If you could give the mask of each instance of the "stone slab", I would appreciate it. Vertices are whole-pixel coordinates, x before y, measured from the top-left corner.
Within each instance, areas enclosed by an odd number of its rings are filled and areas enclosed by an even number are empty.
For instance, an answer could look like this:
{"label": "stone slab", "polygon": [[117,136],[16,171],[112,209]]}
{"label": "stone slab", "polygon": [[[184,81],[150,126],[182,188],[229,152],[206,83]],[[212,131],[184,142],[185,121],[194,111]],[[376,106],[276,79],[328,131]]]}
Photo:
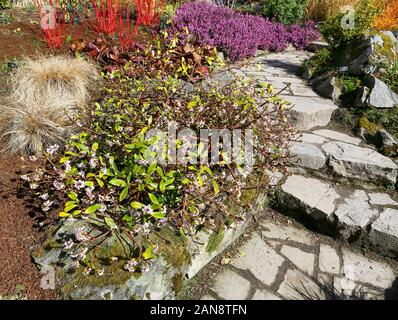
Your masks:
{"label": "stone slab", "polygon": [[245,255],[233,259],[232,264],[236,268],[244,270],[248,270],[258,279],[266,285],[271,285],[275,281],[279,268],[285,260],[278,254],[261,239],[259,235],[255,234],[252,239],[248,242],[240,249]]}
{"label": "stone slab", "polygon": [[392,160],[369,148],[364,148],[341,142],[333,141],[323,145],[322,148],[328,158],[328,163],[335,173],[340,176],[362,180],[368,181],[377,184],[391,184],[395,183],[397,175],[397,165]]}
{"label": "stone slab", "polygon": [[308,130],[318,126],[325,126],[329,124],[331,117],[332,113],[338,108],[332,101],[322,98],[309,97],[287,96],[281,96],[294,105],[289,111],[291,120],[293,125],[297,128],[301,130]]}

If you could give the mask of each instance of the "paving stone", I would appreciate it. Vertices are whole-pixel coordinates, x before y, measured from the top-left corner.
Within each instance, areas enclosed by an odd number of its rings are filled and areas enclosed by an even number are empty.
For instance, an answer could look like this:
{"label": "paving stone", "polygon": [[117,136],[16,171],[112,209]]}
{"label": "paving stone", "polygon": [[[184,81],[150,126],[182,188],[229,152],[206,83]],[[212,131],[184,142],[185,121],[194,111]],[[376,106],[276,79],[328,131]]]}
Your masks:
{"label": "paving stone", "polygon": [[298,135],[298,141],[306,143],[315,144],[322,144],[326,142],[327,141],[329,141],[323,137],[314,134],[308,133],[303,133],[300,135]]}
{"label": "paving stone", "polygon": [[274,282],[280,266],[282,265],[284,258],[278,254],[270,247],[256,234],[255,234],[252,239],[248,242],[240,249],[246,255],[233,259],[232,264],[234,267],[244,270],[250,270],[254,276],[265,284],[270,285]]}
{"label": "paving stone", "polygon": [[316,170],[320,169],[325,166],[326,161],[326,157],[318,147],[312,144],[301,142],[293,142],[290,148],[293,163],[302,167]]}
{"label": "paving stone", "polygon": [[349,136],[349,135],[341,133],[336,131],[324,129],[319,129],[321,130],[316,130],[312,132],[315,134],[331,140],[336,140],[356,145],[358,145],[361,143],[361,139]]}
{"label": "paving stone", "polygon": [[336,250],[330,246],[325,244],[320,244],[319,263],[319,267],[320,271],[331,274],[339,274],[340,272],[340,259]]}
{"label": "paving stone", "polygon": [[262,235],[266,238],[273,239],[277,239],[283,241],[293,241],[302,244],[309,245],[309,246],[314,244],[314,240],[312,234],[308,231],[290,226],[286,224],[282,225],[278,225],[268,220],[269,221],[264,221],[260,222],[261,226],[265,229],[262,231]]}
{"label": "paving stone", "polygon": [[280,77],[266,76],[266,81],[273,83],[273,82],[292,83],[296,84],[307,85],[307,87],[309,87],[305,81],[301,78],[296,76],[286,77]]}
{"label": "paving stone", "polygon": [[339,197],[332,185],[313,178],[308,178],[298,175],[293,175],[288,177],[284,184],[282,186],[282,191],[284,195],[284,205],[291,209],[301,209],[314,218],[325,218],[330,219],[335,209],[335,202]]}
{"label": "paving stone", "polygon": [[357,232],[363,229],[372,220],[379,214],[378,210],[371,208],[368,201],[369,199],[365,191],[361,190],[355,190],[353,194],[345,200],[345,203],[341,204],[337,209],[335,213],[338,220],[340,231],[344,238],[348,239]]}
{"label": "paving stone", "polygon": [[398,203],[393,200],[388,194],[382,193],[368,193],[369,199],[370,204],[375,205],[380,205],[384,206],[387,205],[391,205],[398,206]]}
{"label": "paving stone", "polygon": [[397,174],[397,165],[392,160],[369,148],[364,148],[341,142],[334,141],[325,144],[321,147],[328,157],[328,163],[336,174],[345,177],[353,178],[361,180],[370,181],[374,183],[387,183],[391,184],[395,183]]}
{"label": "paving stone", "polygon": [[289,269],[286,273],[284,280],[280,286],[277,292],[282,296],[287,299],[302,300],[306,299],[310,297],[316,300],[325,298],[324,294],[316,284],[301,272],[297,270],[291,270]]}
{"label": "paving stone", "polygon": [[390,287],[395,279],[395,276],[390,266],[385,263],[377,262],[379,261],[372,260],[366,257],[344,248],[342,249],[344,265],[343,268],[344,278],[357,282],[367,283],[380,288],[386,289]]}
{"label": "paving stone", "polygon": [[213,290],[222,298],[228,300],[243,300],[247,299],[251,286],[249,281],[242,277],[236,273],[230,270],[226,270],[217,276],[214,288]]}
{"label": "paving stone", "polygon": [[332,101],[323,98],[309,97],[287,96],[281,96],[293,104],[293,108],[289,110],[291,120],[293,125],[297,128],[301,130],[308,130],[314,127],[321,126],[326,126],[330,121],[332,113],[338,108]]}
{"label": "paving stone", "polygon": [[311,253],[305,252],[298,248],[293,247],[289,246],[283,246],[281,249],[281,253],[286,257],[295,265],[300,269],[308,274],[312,276],[314,269],[315,254]]}
{"label": "paving stone", "polygon": [[280,298],[276,295],[270,291],[266,290],[263,290],[257,289],[251,300],[281,300],[281,298]]}
{"label": "paving stone", "polygon": [[339,295],[341,299],[350,300],[384,300],[384,294],[383,290],[376,290],[355,282],[346,278],[342,277],[335,277],[333,282],[333,286],[335,291],[335,293]]}
{"label": "paving stone", "polygon": [[398,210],[387,208],[381,212],[379,217],[372,223],[371,228],[369,235],[370,242],[376,246],[391,253],[395,256],[398,254]]}
{"label": "paving stone", "polygon": [[295,96],[314,97],[320,97],[312,88],[307,85],[303,85],[297,84],[292,83],[292,84],[290,87],[291,90]]}

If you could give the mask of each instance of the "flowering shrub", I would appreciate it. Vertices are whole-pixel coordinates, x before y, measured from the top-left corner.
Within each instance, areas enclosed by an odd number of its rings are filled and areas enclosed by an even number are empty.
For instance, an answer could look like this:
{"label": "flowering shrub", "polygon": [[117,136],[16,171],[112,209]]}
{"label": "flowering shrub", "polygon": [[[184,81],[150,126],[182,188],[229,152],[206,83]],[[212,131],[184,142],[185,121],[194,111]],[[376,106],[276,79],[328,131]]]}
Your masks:
{"label": "flowering shrub", "polygon": [[[242,214],[225,206],[220,200],[228,198],[234,204],[244,208],[250,207],[243,195],[248,191],[264,190],[269,186],[267,180],[260,178],[267,169],[285,171],[287,162],[286,149],[295,133],[288,123],[284,109],[285,102],[274,95],[270,86],[246,80],[234,80],[222,87],[215,83],[207,87],[195,86],[189,93],[183,88],[184,84],[172,77],[162,78],[132,79],[119,72],[105,76],[107,98],[80,119],[80,132],[70,138],[64,150],[55,145],[48,149],[49,158],[44,168],[22,178],[41,202],[42,211],[48,212],[58,207],[62,210],[60,217],[82,219],[90,226],[78,230],[75,238],[64,244],[64,250],[83,265],[89,267],[88,272],[101,271],[100,266],[93,263],[96,250],[112,233],[127,247],[124,268],[130,272],[150,270],[150,260],[156,256],[157,243],[151,243],[150,236],[153,231],[165,225],[182,234],[193,234],[202,229],[218,230],[243,219]],[[246,165],[227,164],[225,155],[220,151],[221,162],[189,164],[178,162],[171,164],[148,159],[148,151],[152,156],[157,153],[150,148],[156,143],[156,138],[146,138],[145,133],[150,129],[156,128],[167,131],[169,121],[176,121],[178,130],[187,126],[197,133],[203,128],[232,129],[253,129],[258,141],[255,147],[255,163],[252,172],[258,174],[256,180],[240,174]],[[185,141],[177,140],[177,152],[185,152]],[[199,143],[196,154],[205,154],[209,151]],[[164,160],[171,158],[160,150],[157,154]]]}
{"label": "flowering shrub", "polygon": [[376,20],[374,24],[377,29],[382,30],[398,29],[398,0],[392,0],[387,3],[387,4],[382,13]]}
{"label": "flowering shrub", "polygon": [[304,27],[299,25],[292,25],[290,28],[290,40],[294,47],[301,50],[305,49],[308,45],[308,43],[309,43],[315,39],[319,38],[319,34],[317,30],[315,28],[315,23],[312,21],[307,21],[304,25]]}
{"label": "flowering shrub", "polygon": [[201,45],[193,36],[186,33],[175,33],[171,36],[165,31],[160,34],[150,45],[146,46],[137,44],[134,47],[130,42],[128,52],[123,52],[123,45],[121,52],[117,47],[113,47],[108,43],[100,39],[89,43],[79,42],[72,44],[71,49],[78,56],[85,54],[94,59],[102,65],[107,72],[119,69],[127,70],[129,76],[137,78],[150,74],[159,74],[164,76],[171,75],[175,77],[193,82],[197,81],[209,75],[216,63],[220,63],[215,48],[207,45]]}
{"label": "flowering shrub", "polygon": [[[314,28],[314,24],[307,24],[303,27],[295,25],[292,30],[280,23],[271,22],[270,20],[257,16],[237,13],[231,9],[202,2],[193,2],[185,4],[178,10],[174,19],[174,25],[179,31],[186,27],[193,34],[197,36],[201,42],[215,46],[224,51],[231,59],[236,60],[254,55],[257,49],[261,49],[273,51],[283,51],[288,46],[289,42],[301,48],[305,47],[309,42],[320,37]],[[305,36],[300,37],[298,35],[301,28]]]}

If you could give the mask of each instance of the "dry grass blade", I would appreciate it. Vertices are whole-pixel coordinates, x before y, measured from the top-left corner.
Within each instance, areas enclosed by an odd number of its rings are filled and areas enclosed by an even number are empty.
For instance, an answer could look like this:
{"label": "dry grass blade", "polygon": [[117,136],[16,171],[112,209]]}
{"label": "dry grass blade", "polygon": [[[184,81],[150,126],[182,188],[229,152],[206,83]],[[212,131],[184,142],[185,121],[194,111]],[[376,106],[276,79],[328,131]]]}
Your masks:
{"label": "dry grass blade", "polygon": [[13,78],[12,94],[8,97],[6,105],[0,106],[0,138],[4,144],[3,152],[10,154],[21,152],[28,154],[41,155],[48,146],[55,144],[62,144],[66,134],[71,128],[76,114],[89,100],[89,89],[97,72],[93,66],[82,60],[63,57],[42,57],[36,60],[27,59],[16,72]]}

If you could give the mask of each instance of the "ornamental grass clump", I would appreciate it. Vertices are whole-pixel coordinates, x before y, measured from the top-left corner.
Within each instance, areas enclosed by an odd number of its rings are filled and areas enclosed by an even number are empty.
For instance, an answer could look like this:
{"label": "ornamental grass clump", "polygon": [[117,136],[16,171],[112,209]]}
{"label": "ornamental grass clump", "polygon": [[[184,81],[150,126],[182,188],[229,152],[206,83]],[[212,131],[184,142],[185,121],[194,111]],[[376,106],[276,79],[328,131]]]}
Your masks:
{"label": "ornamental grass clump", "polygon": [[[316,39],[320,36],[315,30],[313,24],[308,24],[303,27],[296,25],[292,30],[288,27],[280,23],[277,23],[261,17],[247,14],[240,14],[229,8],[215,5],[203,2],[193,2],[182,5],[177,12],[173,21],[176,28],[180,30],[186,28],[193,34],[197,36],[202,43],[212,45],[223,51],[233,60],[237,60],[254,55],[258,48],[271,51],[282,51],[286,49],[289,43],[296,45],[300,48],[304,47],[311,41]],[[300,27],[306,36],[296,42],[297,37],[296,33]]]}
{"label": "ornamental grass clump", "polygon": [[5,105],[0,106],[0,136],[4,146],[4,151],[11,154],[19,152],[36,155],[42,154],[45,149],[54,143],[61,144],[74,121],[75,116],[85,105],[90,98],[89,89],[97,73],[95,67],[83,60],[69,58],[59,56],[50,58],[42,57],[35,60],[25,59],[13,76],[12,93],[7,97]]}
{"label": "ornamental grass clump", "polygon": [[[151,77],[136,79],[128,77],[122,72],[105,75],[106,87],[104,101],[95,104],[87,114],[81,116],[79,133],[70,137],[64,149],[55,146],[49,149],[48,161],[45,167],[32,174],[22,177],[38,205],[46,213],[59,209],[61,218],[85,220],[86,226],[77,238],[68,240],[62,250],[75,259],[90,273],[101,273],[112,261],[102,261],[95,258],[99,248],[111,236],[116,237],[125,249],[125,253],[117,258],[126,270],[132,272],[145,272],[151,270],[152,261],[160,254],[154,233],[163,228],[168,228],[183,236],[195,234],[203,229],[218,232],[234,223],[238,224],[244,220],[244,211],[251,208],[252,203],[247,199],[254,199],[258,191],[264,192],[269,186],[265,170],[286,172],[289,158],[286,152],[295,132],[288,122],[285,108],[286,102],[274,94],[271,86],[248,80],[235,79],[222,86],[218,83],[192,87],[186,91],[186,83],[172,77]],[[209,156],[209,148],[199,136],[200,129],[236,130],[244,146],[251,140],[244,130],[252,129],[258,143],[254,143],[254,156],[255,162],[229,162],[223,148],[215,151],[221,161],[213,162],[208,161],[190,162],[197,156]],[[159,143],[159,135],[147,136],[154,128],[167,133],[171,124],[175,124],[178,140],[167,140],[165,147],[152,149]],[[175,155],[181,155],[178,159],[170,152],[175,142]],[[189,134],[181,138],[180,133],[189,128]],[[249,163],[253,165],[251,172],[246,172]],[[231,206],[241,208],[246,210],[231,210]],[[244,150],[238,146],[237,152]]]}

